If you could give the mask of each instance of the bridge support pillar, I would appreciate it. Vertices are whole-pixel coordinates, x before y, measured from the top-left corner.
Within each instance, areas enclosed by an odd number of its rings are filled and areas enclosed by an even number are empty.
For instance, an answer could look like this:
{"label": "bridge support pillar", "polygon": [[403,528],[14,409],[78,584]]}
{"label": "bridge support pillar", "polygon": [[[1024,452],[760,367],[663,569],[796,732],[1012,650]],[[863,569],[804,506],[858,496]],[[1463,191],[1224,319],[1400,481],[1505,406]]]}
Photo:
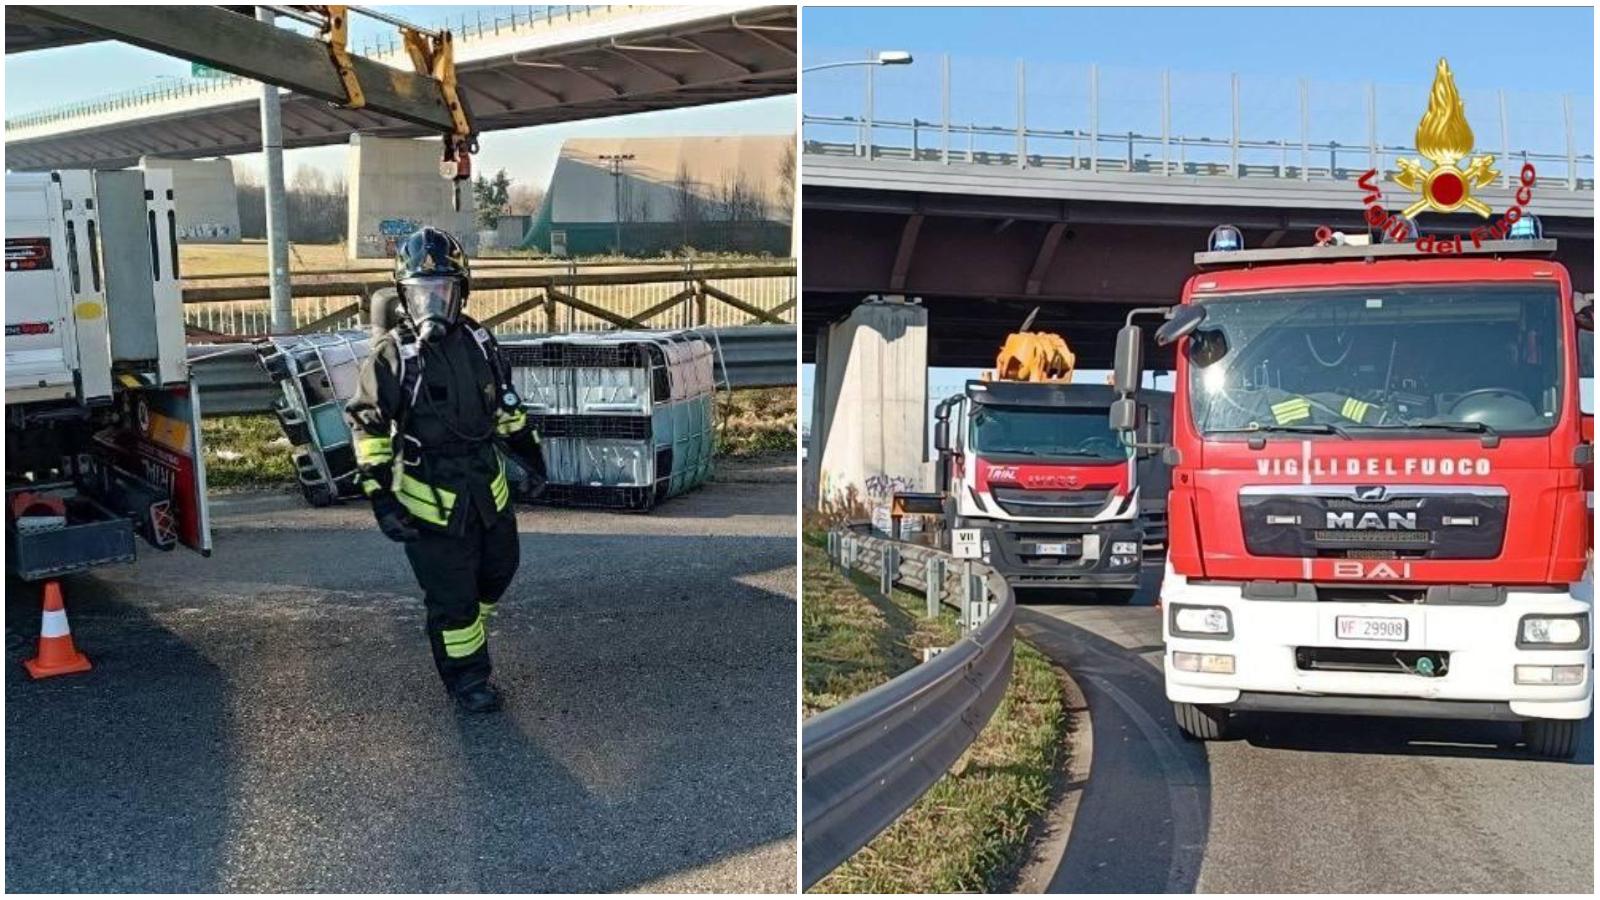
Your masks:
{"label": "bridge support pillar", "polygon": [[237,243],[241,239],[239,210],[233,165],[229,159],[198,160],[172,159],[146,156],[141,158],[139,168],[146,170],[166,170],[172,173],[175,202],[177,239],[183,243]]}
{"label": "bridge support pillar", "polygon": [[889,501],[895,491],[928,490],[927,442],[928,352],[927,311],[919,305],[893,301],[871,301],[858,306],[849,316],[818,333],[813,398],[807,503],[818,509],[855,518],[879,517],[887,523]]}
{"label": "bridge support pillar", "polygon": [[[347,172],[348,198],[347,252],[350,259],[392,257],[394,241],[427,224],[452,232],[472,253],[478,248],[471,185],[447,180],[439,175],[439,161],[442,154],[440,139],[381,138],[359,133],[351,136]],[[455,210],[451,195],[458,189],[461,193],[460,211]]]}

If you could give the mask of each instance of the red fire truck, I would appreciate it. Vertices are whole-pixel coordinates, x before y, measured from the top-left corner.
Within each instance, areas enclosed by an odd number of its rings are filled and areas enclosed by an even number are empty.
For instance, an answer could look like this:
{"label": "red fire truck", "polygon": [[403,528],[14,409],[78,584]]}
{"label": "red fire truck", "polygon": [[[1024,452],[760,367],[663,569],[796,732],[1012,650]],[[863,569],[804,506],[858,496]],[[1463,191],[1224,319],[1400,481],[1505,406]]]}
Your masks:
{"label": "red fire truck", "polygon": [[1520,721],[1530,753],[1569,757],[1592,703],[1592,417],[1579,410],[1580,342],[1592,341],[1592,311],[1576,308],[1569,275],[1532,224],[1523,240],[1487,241],[1442,258],[1405,243],[1244,251],[1236,228],[1202,254],[1176,308],[1135,311],[1118,339],[1112,427],[1134,429],[1143,337],[1137,316],[1162,314],[1155,341],[1176,351],[1173,439],[1163,452],[1173,468],[1169,508],[1170,550],[1162,590],[1166,691],[1181,729],[1194,739],[1220,738],[1237,710]]}

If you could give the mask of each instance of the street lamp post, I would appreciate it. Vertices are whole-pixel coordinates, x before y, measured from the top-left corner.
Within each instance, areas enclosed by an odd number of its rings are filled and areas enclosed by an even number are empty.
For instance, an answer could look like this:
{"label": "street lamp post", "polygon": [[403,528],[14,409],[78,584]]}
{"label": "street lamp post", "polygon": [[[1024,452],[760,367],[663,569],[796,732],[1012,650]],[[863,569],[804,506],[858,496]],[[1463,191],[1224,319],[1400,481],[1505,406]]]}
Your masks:
{"label": "street lamp post", "polygon": [[615,230],[614,245],[614,252],[622,256],[622,204],[620,192],[620,184],[625,163],[634,159],[636,155],[631,154],[600,154],[599,159],[606,163],[609,171],[613,178],[614,188],[614,226]]}
{"label": "street lamp post", "polygon": [[826,63],[803,68],[802,74],[828,69],[858,66],[877,66],[908,65],[913,62],[913,55],[906,51],[880,51],[874,59]]}

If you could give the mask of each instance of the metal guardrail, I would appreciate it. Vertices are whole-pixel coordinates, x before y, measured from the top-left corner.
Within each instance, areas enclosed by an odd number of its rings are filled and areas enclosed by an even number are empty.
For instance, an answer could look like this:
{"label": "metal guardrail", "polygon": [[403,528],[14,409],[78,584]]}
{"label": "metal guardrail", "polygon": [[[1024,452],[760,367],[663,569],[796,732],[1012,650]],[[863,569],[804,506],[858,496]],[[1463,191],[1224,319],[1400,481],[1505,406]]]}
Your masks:
{"label": "metal guardrail", "polygon": [[[268,413],[280,393],[259,363],[254,345],[247,343],[229,344],[190,344],[188,349],[191,377],[200,394],[201,409],[206,416]],[[718,381],[732,388],[795,386],[797,366],[796,329],[788,325],[703,329],[716,352]],[[503,345],[542,335],[498,335]]]}
{"label": "metal guardrail", "polygon": [[928,599],[929,615],[936,614],[941,603],[960,607],[965,634],[955,645],[890,681],[805,721],[802,731],[802,879],[808,889],[887,827],[940,779],[983,730],[1002,700],[1012,674],[1014,598],[1005,581],[986,567],[968,560],[958,561],[940,551],[845,531],[829,534],[829,557],[837,566],[876,574],[885,593],[895,584],[921,590]]}
{"label": "metal guardrail", "polygon": [[[1111,67],[1090,64],[918,55],[917,66],[880,70],[876,67],[837,68],[806,75],[802,129],[804,153],[890,159],[1169,175],[1252,175],[1314,180],[1338,179],[1344,171],[1392,170],[1395,158],[1419,155],[1408,143],[1427,102],[1428,84],[1327,83],[1300,78]],[[1592,192],[1595,178],[1591,96],[1468,89],[1462,92],[1479,151],[1498,157],[1502,187],[1512,187],[1521,162],[1534,162],[1542,185]],[[807,48],[807,64],[871,57],[871,52]]]}

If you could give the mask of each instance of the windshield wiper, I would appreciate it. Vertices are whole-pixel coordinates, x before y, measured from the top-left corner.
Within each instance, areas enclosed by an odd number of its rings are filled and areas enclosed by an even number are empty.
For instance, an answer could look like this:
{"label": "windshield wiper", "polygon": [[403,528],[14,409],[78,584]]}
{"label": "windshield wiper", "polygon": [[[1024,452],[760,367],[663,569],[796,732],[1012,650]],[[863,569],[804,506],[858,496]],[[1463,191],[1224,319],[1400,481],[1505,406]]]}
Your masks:
{"label": "windshield wiper", "polygon": [[1474,433],[1482,435],[1482,446],[1489,448],[1497,446],[1500,439],[1500,432],[1486,423],[1473,421],[1429,422],[1401,422],[1399,426],[1373,426],[1380,429],[1401,429],[1434,430],[1467,433]]}
{"label": "windshield wiper", "polygon": [[1346,440],[1352,440],[1351,436],[1343,427],[1327,423],[1307,423],[1303,424],[1258,424],[1246,427],[1207,430],[1211,434],[1244,433],[1286,433],[1331,434],[1336,435]]}

